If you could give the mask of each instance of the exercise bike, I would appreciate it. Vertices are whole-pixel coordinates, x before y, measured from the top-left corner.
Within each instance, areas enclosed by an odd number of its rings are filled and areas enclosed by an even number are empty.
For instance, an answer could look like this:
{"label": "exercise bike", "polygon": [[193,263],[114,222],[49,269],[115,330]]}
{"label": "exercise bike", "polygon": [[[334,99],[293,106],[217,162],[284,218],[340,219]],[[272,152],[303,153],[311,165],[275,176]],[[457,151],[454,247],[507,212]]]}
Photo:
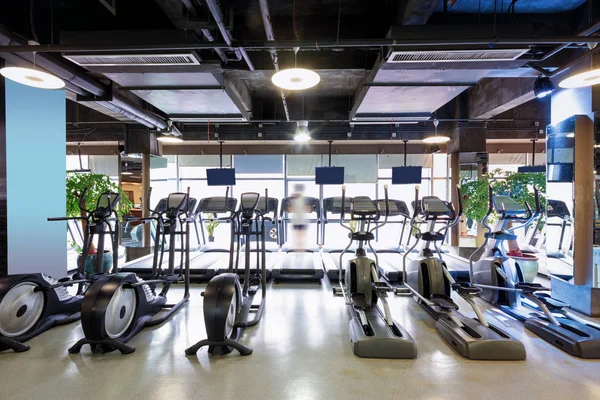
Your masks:
{"label": "exercise bike", "polygon": [[[354,354],[360,357],[404,359],[411,359],[417,356],[416,344],[408,332],[393,320],[387,299],[388,293],[393,291],[392,287],[380,279],[377,254],[370,243],[374,238],[374,232],[386,224],[389,213],[388,190],[385,184],[385,210],[383,222],[379,222],[381,217],[380,203],[376,203],[366,196],[357,196],[352,199],[350,211],[350,221],[358,221],[357,232],[352,231],[349,225],[344,225],[345,203],[345,185],[342,189],[340,225],[351,232],[348,235],[350,242],[340,255],[339,272],[340,287],[333,288],[334,295],[342,294],[351,317],[349,324],[350,341]],[[356,258],[349,260],[343,275],[343,256],[355,241],[359,243],[355,252]],[[364,248],[365,242],[376,260],[368,258]],[[383,305],[383,311],[377,306],[378,301]],[[372,224],[373,228],[367,228]]]}
{"label": "exercise bike", "polygon": [[[524,323],[525,327],[548,342],[574,356],[582,358],[600,358],[600,327],[570,313],[566,309],[569,305],[551,297],[548,293],[549,289],[538,283],[526,283],[520,263],[504,254],[503,245],[507,240],[517,240],[513,230],[526,227],[534,220],[540,212],[539,190],[534,187],[535,211],[526,203],[523,207],[508,196],[494,196],[492,188],[488,187],[489,203],[488,211],[481,224],[486,228],[485,241],[470,257],[470,268],[471,280],[474,285],[483,289],[480,297],[514,318]],[[494,211],[501,215],[493,229],[487,222]],[[486,247],[485,252],[478,261],[474,263],[474,256]],[[508,228],[509,221],[522,222],[519,226]],[[528,307],[527,313],[522,309],[521,305]]]}
{"label": "exercise bike", "polygon": [[[81,322],[85,337],[70,348],[69,353],[79,353],[84,344],[89,344],[93,353],[100,354],[118,350],[123,354],[133,353],[135,348],[125,344],[145,327],[159,325],[172,317],[189,300],[189,238],[191,218],[190,213],[189,187],[187,193],[172,193],[168,196],[166,210],[160,211],[149,209],[152,213],[151,217],[135,219],[146,223],[154,221],[156,225],[152,273],[152,280],[142,280],[133,273],[118,273],[98,279],[87,289],[81,307]],[[179,283],[184,283],[184,296],[175,304],[167,304],[167,294],[171,286]],[[175,270],[176,237],[180,237],[181,255],[178,273]],[[169,241],[168,268],[165,272],[161,269],[166,241]],[[160,317],[154,318],[162,310],[167,310]],[[157,295],[157,288],[160,284],[161,290]],[[150,198],[150,190],[148,196],[148,205]]]}
{"label": "exercise bike", "polygon": [[[118,264],[118,242],[119,220],[115,210],[120,200],[120,194],[108,192],[101,194],[94,210],[87,210],[84,205],[85,190],[80,198],[80,209],[87,217],[70,217],[48,218],[48,221],[57,221],[80,220],[85,222],[82,254],[79,260],[77,272],[71,277],[56,279],[41,273],[12,275],[0,279],[0,351],[11,349],[16,352],[28,351],[30,347],[25,342],[55,326],[68,324],[79,320],[84,291],[89,280],[86,276],[85,269],[86,262],[94,237],[98,237],[97,255],[94,270],[97,277],[103,274],[103,259],[105,236],[110,234],[113,254],[113,271]],[[70,294],[67,288],[76,285],[77,289],[75,294]]]}
{"label": "exercise bike", "polygon": [[[409,251],[404,254],[403,263],[406,286],[413,297],[436,321],[436,327],[444,339],[448,343],[460,354],[466,358],[480,360],[523,360],[527,357],[522,343],[512,338],[506,333],[487,322],[473,297],[483,290],[467,282],[456,282],[448,271],[438,244],[444,241],[447,230],[458,223],[462,214],[461,190],[457,186],[458,212],[449,202],[445,202],[434,196],[423,197],[419,203],[419,187],[415,191],[415,206],[410,224],[415,234],[416,240]],[[471,306],[477,317],[473,319],[459,313],[459,307],[450,296],[452,291],[456,292]],[[420,252],[407,266],[407,258],[421,240],[424,244]],[[428,223],[428,232],[422,233],[419,226]],[[437,232],[435,227],[440,221],[446,224]],[[436,252],[430,248],[432,243]],[[400,290],[396,294],[403,294]]]}
{"label": "exercise bike", "polygon": [[[208,338],[200,341],[185,350],[187,356],[195,355],[203,346],[208,346],[208,352],[213,355],[225,355],[230,353],[235,349],[243,356],[252,354],[253,350],[238,342],[244,329],[256,325],[260,320],[263,314],[266,302],[266,278],[265,221],[270,219],[264,215],[269,209],[267,204],[259,208],[258,204],[260,197],[260,193],[242,193],[240,208],[231,218],[231,229],[232,237],[230,249],[229,266],[227,273],[219,274],[211,279],[203,293],[204,301],[203,308],[205,325]],[[245,263],[243,285],[238,274],[234,272],[238,270],[240,242],[241,237],[245,238],[246,247],[244,265]],[[260,256],[256,268],[256,273],[251,275],[251,254],[249,245],[252,235],[257,239],[257,252]],[[259,304],[253,304],[254,298],[260,289],[261,297]],[[269,200],[267,189],[264,197],[265,203]],[[254,318],[250,319],[250,312],[254,313]],[[236,255],[234,268],[234,250]]]}

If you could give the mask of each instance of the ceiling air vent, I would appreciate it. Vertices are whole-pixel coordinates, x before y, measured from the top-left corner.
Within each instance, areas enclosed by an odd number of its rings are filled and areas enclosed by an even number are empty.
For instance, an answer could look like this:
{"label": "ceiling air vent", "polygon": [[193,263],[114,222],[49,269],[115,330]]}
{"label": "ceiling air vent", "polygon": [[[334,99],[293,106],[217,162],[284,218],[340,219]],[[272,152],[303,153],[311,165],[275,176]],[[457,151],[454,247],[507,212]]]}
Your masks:
{"label": "ceiling air vent", "polygon": [[81,66],[168,66],[197,65],[201,64],[198,58],[194,53],[177,53],[175,54],[131,54],[109,55],[102,54],[92,55],[64,55],[64,57]]}
{"label": "ceiling air vent", "polygon": [[441,51],[397,51],[393,52],[388,59],[387,63],[406,63],[429,62],[461,62],[484,61],[510,61],[518,58],[529,51],[526,49],[486,49],[484,50],[463,50]]}

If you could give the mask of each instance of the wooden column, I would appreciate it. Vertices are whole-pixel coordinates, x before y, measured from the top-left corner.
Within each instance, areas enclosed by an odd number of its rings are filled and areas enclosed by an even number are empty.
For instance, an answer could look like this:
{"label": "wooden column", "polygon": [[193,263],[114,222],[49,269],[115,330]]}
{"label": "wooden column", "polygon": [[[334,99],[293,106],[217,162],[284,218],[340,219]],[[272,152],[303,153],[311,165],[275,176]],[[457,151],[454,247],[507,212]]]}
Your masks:
{"label": "wooden column", "polygon": [[[452,205],[453,204],[458,208],[458,200],[457,196],[456,187],[460,182],[460,153],[451,153],[450,156],[451,180],[450,191]],[[461,223],[457,223],[454,227],[451,228],[451,246],[459,246],[460,232],[460,227]]]}
{"label": "wooden column", "polygon": [[593,271],[594,267],[593,260],[594,214],[594,200],[595,196],[594,189],[595,184],[594,169],[594,122],[586,115],[578,115],[576,118],[575,139],[574,184],[574,214],[573,218],[574,234],[574,257],[573,261],[574,275],[574,285],[593,286]]}

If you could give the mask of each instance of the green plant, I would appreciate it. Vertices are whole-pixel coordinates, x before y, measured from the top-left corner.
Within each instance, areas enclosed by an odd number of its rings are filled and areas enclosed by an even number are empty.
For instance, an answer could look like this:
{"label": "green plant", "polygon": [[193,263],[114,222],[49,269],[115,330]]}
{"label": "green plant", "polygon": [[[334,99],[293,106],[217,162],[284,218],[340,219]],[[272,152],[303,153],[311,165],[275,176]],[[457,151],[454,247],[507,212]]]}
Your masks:
{"label": "green plant", "polygon": [[[80,196],[85,192],[83,203],[84,208],[91,208],[95,207],[100,195],[108,191],[119,193],[121,197],[118,208],[116,210],[117,214],[120,219],[127,215],[133,206],[133,204],[122,189],[106,175],[100,174],[92,174],[68,173],[66,179],[66,208],[67,216],[72,217],[87,217],[86,213],[80,209]],[[82,220],[82,226],[85,231],[86,222]],[[94,248],[92,243],[92,250]]]}
{"label": "green plant", "polygon": [[352,232],[356,232],[358,224],[358,221],[354,220],[350,220],[349,223],[350,229],[351,227]]}
{"label": "green plant", "polygon": [[[540,201],[542,209],[545,205],[546,177],[545,173],[521,173],[497,169],[484,175],[477,179],[464,179],[461,183],[461,191],[463,199],[463,208],[465,217],[475,221],[481,221],[485,216],[488,210],[488,186],[492,187],[494,195],[507,195],[514,199],[517,203],[522,204],[526,202],[534,209],[535,201],[533,187],[536,186],[540,192]],[[491,219],[492,222],[498,217],[494,215]]]}
{"label": "green plant", "polygon": [[206,224],[206,228],[210,237],[214,237],[214,234],[215,230],[220,223],[218,221],[210,219]]}

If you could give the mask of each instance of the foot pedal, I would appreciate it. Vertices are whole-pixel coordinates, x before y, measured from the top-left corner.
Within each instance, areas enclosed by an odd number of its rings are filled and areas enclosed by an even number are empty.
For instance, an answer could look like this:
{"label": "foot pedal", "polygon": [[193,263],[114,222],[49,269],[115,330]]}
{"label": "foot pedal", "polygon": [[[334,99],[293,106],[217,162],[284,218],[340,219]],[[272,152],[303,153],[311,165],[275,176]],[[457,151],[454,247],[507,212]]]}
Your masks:
{"label": "foot pedal", "polygon": [[179,281],[179,275],[163,275],[161,278],[165,280],[167,282],[171,283],[175,283]]}
{"label": "foot pedal", "polygon": [[441,295],[437,294],[431,296],[430,299],[434,304],[438,306],[444,310],[458,310],[459,308],[457,304],[449,297],[445,295]]}
{"label": "foot pedal", "polygon": [[563,302],[557,299],[552,298],[551,296],[546,293],[536,293],[535,295],[537,299],[538,299],[546,305],[550,311],[558,311],[562,309],[570,306],[570,304],[566,303]]}
{"label": "foot pedal", "polygon": [[452,284],[452,289],[461,295],[466,294],[472,295],[480,293],[482,289],[467,282],[462,282],[458,283],[458,282]]}
{"label": "foot pedal", "polygon": [[361,293],[352,293],[351,296],[352,301],[353,305],[356,309],[362,310],[366,310],[370,308],[371,304],[369,300],[365,294]]}
{"label": "foot pedal", "polygon": [[515,284],[515,288],[520,290],[524,293],[533,293],[539,291],[548,291],[549,289],[545,287],[540,284],[535,283],[519,282]]}

